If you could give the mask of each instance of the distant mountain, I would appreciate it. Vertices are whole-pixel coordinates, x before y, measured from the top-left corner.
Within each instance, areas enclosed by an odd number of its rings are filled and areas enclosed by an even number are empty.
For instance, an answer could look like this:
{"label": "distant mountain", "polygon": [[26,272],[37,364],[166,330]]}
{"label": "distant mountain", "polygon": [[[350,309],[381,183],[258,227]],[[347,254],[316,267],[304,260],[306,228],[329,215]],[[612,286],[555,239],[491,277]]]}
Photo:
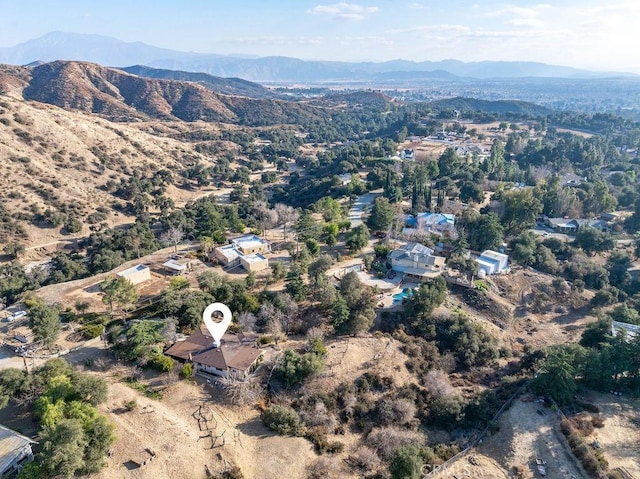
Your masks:
{"label": "distant mountain", "polygon": [[224,78],[211,75],[204,73],[200,73],[159,69],[138,65],[127,67],[120,69],[124,71],[138,76],[150,78],[186,81],[198,83],[215,92],[221,94],[239,96],[245,96],[253,98],[270,98],[275,96],[273,92],[259,84],[238,78]]}
{"label": "distant mountain", "polygon": [[109,66],[124,66],[138,64],[144,64],[166,58],[174,58],[178,55],[182,59],[199,56],[197,54],[173,51],[152,46],[139,42],[124,42],[113,37],[91,34],[80,34],[56,31],[44,35],[36,39],[25,42],[9,48],[0,48],[0,63],[5,63],[19,65],[25,65],[36,61],[49,62],[57,60],[69,60],[86,61]]}
{"label": "distant mountain", "polygon": [[541,116],[549,114],[551,110],[542,106],[527,102],[512,100],[500,100],[496,101],[482,100],[471,98],[457,97],[453,98],[433,101],[428,104],[435,109],[440,110],[447,109],[470,113],[481,111],[480,112],[502,114],[509,113],[524,114],[534,116]]}
{"label": "distant mountain", "polygon": [[[395,60],[384,62],[363,62],[357,63],[322,61],[308,61],[285,57],[273,57],[253,58],[182,52],[154,47],[138,42],[124,42],[110,37],[59,32],[53,32],[10,48],[0,48],[0,62],[23,65],[36,61],[72,60],[89,61],[112,66],[143,65],[156,68],[190,72],[199,72],[221,77],[235,77],[258,82],[311,82],[346,81],[375,81],[377,75],[395,72],[445,72],[459,77],[486,78],[550,77],[557,78],[599,78],[626,75],[618,73],[600,73],[566,67],[533,62],[498,62],[490,61],[466,63],[454,60],[416,62],[403,60]],[[442,73],[435,75],[441,77]]]}

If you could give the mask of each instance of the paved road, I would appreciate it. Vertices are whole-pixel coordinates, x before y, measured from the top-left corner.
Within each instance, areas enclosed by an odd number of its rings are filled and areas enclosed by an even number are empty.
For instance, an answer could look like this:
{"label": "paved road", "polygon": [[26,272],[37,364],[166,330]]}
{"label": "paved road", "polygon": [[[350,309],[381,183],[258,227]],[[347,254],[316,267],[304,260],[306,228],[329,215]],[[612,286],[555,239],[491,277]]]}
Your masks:
{"label": "paved road", "polygon": [[358,198],[349,211],[349,219],[351,223],[351,228],[353,228],[362,224],[363,224],[363,218],[365,206],[366,204],[366,209],[369,210],[371,205],[376,197],[382,195],[382,188],[363,195]]}

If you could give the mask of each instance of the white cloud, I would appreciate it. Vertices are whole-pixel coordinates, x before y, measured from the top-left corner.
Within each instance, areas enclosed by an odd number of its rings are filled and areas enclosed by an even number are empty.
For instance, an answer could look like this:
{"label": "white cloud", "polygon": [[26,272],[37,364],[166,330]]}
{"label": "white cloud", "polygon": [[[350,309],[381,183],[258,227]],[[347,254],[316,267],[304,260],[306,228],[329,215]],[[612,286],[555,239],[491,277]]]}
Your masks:
{"label": "white cloud", "polygon": [[381,11],[377,6],[366,6],[357,4],[343,3],[335,3],[337,4],[322,5],[318,5],[306,11],[308,14],[319,15],[330,15],[335,19],[340,20],[359,21],[365,19],[367,15]]}
{"label": "white cloud", "polygon": [[429,6],[421,3],[415,2],[408,5],[408,8],[412,10],[426,10],[430,8]]}

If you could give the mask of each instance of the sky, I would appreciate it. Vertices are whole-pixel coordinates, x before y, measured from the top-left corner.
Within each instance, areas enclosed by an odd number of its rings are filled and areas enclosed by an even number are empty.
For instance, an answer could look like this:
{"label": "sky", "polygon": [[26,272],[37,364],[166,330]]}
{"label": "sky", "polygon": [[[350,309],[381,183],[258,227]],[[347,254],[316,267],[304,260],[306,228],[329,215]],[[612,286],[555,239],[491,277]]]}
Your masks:
{"label": "sky", "polygon": [[640,0],[563,0],[555,1],[437,0],[375,0],[359,2],[332,2],[300,0],[33,0],[0,0],[0,46],[9,47],[53,31],[103,34],[127,41],[139,41],[156,46],[185,51],[263,56],[281,55],[311,60],[382,61],[400,58],[417,61],[451,59],[466,61],[498,60],[517,61],[535,61],[601,71],[622,71],[640,73],[640,56],[636,51],[640,41]]}

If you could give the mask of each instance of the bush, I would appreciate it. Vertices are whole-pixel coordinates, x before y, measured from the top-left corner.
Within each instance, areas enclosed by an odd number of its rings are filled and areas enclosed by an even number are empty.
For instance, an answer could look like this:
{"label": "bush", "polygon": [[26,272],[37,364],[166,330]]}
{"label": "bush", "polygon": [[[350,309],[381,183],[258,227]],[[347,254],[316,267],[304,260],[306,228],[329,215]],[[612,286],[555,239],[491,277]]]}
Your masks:
{"label": "bush", "polygon": [[389,466],[389,470],[393,479],[419,479],[422,475],[422,469],[423,463],[420,452],[420,449],[414,445],[408,445],[397,449],[394,453]]}
{"label": "bush", "polygon": [[328,453],[333,454],[342,452],[344,449],[344,444],[338,441],[329,441],[325,435],[317,431],[312,431],[307,434],[306,438],[314,444],[315,449],[318,454]]}
{"label": "bush", "polygon": [[183,379],[192,379],[194,375],[194,371],[193,366],[191,363],[185,363],[185,364],[182,369],[180,375]]}
{"label": "bush", "polygon": [[275,405],[265,410],[261,415],[261,418],[265,426],[281,435],[300,436],[304,435],[304,428],[296,412],[291,408],[283,406]]}
{"label": "bush", "polygon": [[105,327],[101,324],[90,324],[81,328],[79,331],[83,338],[89,340],[100,336],[104,333]]}
{"label": "bush", "polygon": [[130,412],[136,409],[138,405],[136,400],[134,398],[133,400],[127,401],[125,402],[124,407],[126,410]]}
{"label": "bush", "polygon": [[174,365],[174,360],[171,358],[162,354],[157,354],[150,359],[149,365],[153,368],[161,372],[167,372],[171,371]]}

